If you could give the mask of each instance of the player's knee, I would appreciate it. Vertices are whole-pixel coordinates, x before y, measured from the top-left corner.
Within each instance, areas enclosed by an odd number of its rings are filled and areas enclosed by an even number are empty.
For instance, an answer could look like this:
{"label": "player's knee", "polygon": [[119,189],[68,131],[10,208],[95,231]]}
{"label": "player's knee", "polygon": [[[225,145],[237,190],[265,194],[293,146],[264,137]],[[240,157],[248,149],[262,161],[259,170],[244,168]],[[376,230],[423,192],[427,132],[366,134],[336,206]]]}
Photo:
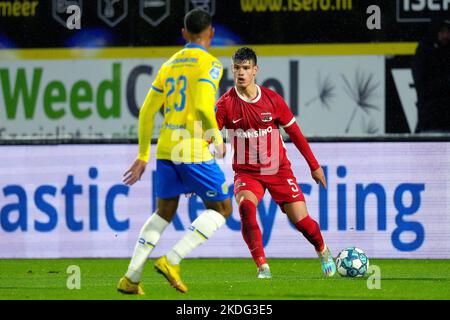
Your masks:
{"label": "player's knee", "polygon": [[233,211],[233,207],[231,206],[231,202],[229,198],[227,200],[221,201],[219,206],[220,208],[220,214],[224,216],[225,219],[228,219]]}
{"label": "player's knee", "polygon": [[176,207],[175,209],[171,208],[167,208],[161,207],[163,208],[158,208],[157,213],[159,216],[169,222],[171,222],[175,213],[176,213]]}
{"label": "player's knee", "polygon": [[228,198],[227,200],[209,203],[206,204],[207,209],[211,209],[214,210],[222,215],[226,219],[231,215],[232,211],[232,207],[230,199]]}
{"label": "player's knee", "polygon": [[242,220],[247,220],[247,219],[252,217],[252,215],[256,215],[256,205],[253,201],[244,198],[239,204],[239,212]]}
{"label": "player's knee", "polygon": [[256,206],[258,202],[258,200],[257,198],[253,193],[246,190],[247,191],[240,192],[237,196],[236,194],[236,198],[238,205],[240,205],[247,200],[248,201],[250,201]]}
{"label": "player's knee", "polygon": [[222,215],[226,218],[230,217],[232,213],[232,207],[230,199],[229,198],[224,201],[223,200],[222,207]]}

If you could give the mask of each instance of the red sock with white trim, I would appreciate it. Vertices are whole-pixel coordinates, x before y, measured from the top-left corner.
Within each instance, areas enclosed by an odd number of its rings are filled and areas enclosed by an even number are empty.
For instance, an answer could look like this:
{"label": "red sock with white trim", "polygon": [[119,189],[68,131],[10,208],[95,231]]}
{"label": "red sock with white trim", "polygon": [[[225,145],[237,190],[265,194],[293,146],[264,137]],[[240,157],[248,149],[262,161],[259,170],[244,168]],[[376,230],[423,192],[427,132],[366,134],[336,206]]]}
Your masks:
{"label": "red sock with white trim", "polygon": [[321,234],[320,228],[317,222],[308,215],[304,218],[297,222],[295,225],[298,231],[300,231],[305,237],[315,248],[316,252],[322,252],[325,247],[323,238]]}
{"label": "red sock with white trim", "polygon": [[253,259],[258,267],[261,265],[266,263],[262,240],[262,236],[261,231],[258,225],[256,217],[256,206],[252,201],[248,200],[243,200],[239,205],[239,211],[241,218],[241,229],[242,235],[249,249]]}

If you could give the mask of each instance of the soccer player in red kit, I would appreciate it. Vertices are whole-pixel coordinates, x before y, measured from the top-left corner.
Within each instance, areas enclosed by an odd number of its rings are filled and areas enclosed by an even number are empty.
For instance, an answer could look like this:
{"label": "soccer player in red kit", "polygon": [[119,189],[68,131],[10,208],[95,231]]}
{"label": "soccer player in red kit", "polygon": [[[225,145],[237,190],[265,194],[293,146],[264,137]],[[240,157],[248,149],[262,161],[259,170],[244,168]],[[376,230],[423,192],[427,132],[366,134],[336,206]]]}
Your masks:
{"label": "soccer player in red kit", "polygon": [[226,127],[234,150],[233,162],[234,178],[234,191],[241,218],[242,234],[245,241],[258,268],[258,278],[271,278],[270,269],[265,257],[261,232],[256,219],[256,211],[257,205],[262,198],[266,189],[290,220],[314,247],[320,259],[323,273],[327,276],[333,276],[336,269],[331,253],[324,241],[318,224],[308,214],[305,199],[293,173],[279,129],[281,125],[306,160],[310,168],[312,177],[316,182],[326,187],[325,177],[321,167],[315,158],[290,109],[280,95],[269,89],[256,84],[255,79],[258,69],[256,53],[251,49],[245,47],[237,50],[232,58],[232,69],[235,85],[218,100],[216,118],[220,129]]}

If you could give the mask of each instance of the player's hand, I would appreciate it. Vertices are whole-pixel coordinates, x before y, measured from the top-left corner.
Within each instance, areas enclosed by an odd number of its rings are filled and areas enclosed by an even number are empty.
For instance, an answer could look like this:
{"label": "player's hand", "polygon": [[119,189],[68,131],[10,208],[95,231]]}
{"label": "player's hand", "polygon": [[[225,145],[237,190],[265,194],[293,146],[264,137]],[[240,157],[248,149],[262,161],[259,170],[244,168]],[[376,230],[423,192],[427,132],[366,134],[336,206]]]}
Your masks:
{"label": "player's hand", "polygon": [[145,170],[147,162],[137,159],[136,159],[130,168],[124,173],[123,178],[124,176],[123,181],[125,184],[130,186],[137,182],[141,177]]}
{"label": "player's hand", "polygon": [[225,143],[221,143],[220,145],[215,146],[215,151],[214,156],[217,158],[224,158],[226,154],[226,147]]}
{"label": "player's hand", "polygon": [[316,181],[317,185],[318,183],[322,184],[323,187],[326,188],[326,181],[325,176],[321,167],[319,167],[319,168],[311,172],[311,174],[312,178]]}

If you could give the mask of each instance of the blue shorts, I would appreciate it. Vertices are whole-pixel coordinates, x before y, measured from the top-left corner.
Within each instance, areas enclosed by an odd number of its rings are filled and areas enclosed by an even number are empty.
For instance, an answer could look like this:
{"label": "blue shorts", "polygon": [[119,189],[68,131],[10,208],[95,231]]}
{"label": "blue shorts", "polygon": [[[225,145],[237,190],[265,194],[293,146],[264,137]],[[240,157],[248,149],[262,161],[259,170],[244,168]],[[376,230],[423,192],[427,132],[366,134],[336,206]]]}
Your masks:
{"label": "blue shorts", "polygon": [[198,163],[182,163],[176,164],[169,160],[159,160],[158,158],[156,168],[156,196],[162,199],[167,199],[176,197],[182,194],[191,193],[195,193],[204,200],[209,201],[222,201],[229,197],[228,192],[228,186],[226,182],[224,174],[217,164],[214,160]]}

